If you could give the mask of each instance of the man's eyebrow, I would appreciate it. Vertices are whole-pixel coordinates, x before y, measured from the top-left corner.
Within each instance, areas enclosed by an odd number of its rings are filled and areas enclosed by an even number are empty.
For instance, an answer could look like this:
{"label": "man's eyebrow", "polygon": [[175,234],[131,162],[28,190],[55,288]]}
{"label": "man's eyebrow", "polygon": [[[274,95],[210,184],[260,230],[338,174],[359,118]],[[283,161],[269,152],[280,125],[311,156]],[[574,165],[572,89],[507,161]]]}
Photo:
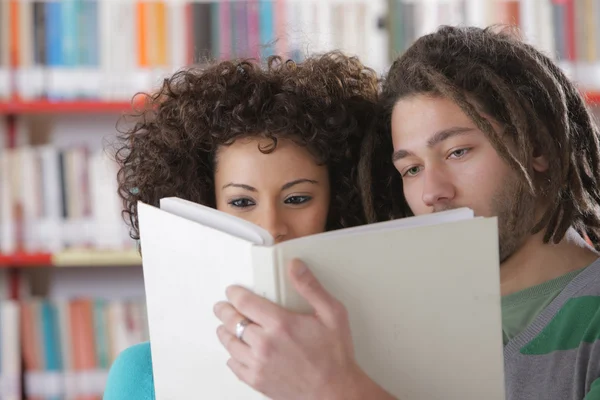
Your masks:
{"label": "man's eyebrow", "polygon": [[466,127],[454,127],[447,129],[443,130],[436,133],[428,140],[427,145],[430,148],[452,137],[466,134],[471,132],[475,130],[474,128]]}
{"label": "man's eyebrow", "polygon": [[245,184],[233,183],[229,183],[225,185],[221,188],[224,189],[230,187],[240,188],[243,189],[254,192],[257,192],[257,189],[251,186]]}
{"label": "man's eyebrow", "polygon": [[395,162],[402,159],[407,157],[413,155],[413,153],[409,151],[401,149],[396,151],[395,151],[392,156],[392,161]]}
{"label": "man's eyebrow", "polygon": [[[427,143],[427,147],[431,148],[444,141],[455,136],[463,135],[471,132],[475,130],[474,128],[466,127],[453,127],[451,128],[445,129],[435,133],[432,137],[428,139]],[[408,150],[400,149],[393,153],[392,157],[392,161],[395,162],[409,156],[414,154]]]}

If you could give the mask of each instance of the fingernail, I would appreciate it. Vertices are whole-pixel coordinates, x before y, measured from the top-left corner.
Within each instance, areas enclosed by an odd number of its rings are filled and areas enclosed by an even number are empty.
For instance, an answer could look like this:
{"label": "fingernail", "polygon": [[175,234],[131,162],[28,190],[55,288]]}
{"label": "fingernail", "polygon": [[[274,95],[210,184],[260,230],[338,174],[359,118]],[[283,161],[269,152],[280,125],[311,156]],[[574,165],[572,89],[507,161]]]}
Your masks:
{"label": "fingernail", "polygon": [[306,266],[302,261],[298,260],[294,262],[292,271],[295,276],[299,277],[303,275],[308,270]]}

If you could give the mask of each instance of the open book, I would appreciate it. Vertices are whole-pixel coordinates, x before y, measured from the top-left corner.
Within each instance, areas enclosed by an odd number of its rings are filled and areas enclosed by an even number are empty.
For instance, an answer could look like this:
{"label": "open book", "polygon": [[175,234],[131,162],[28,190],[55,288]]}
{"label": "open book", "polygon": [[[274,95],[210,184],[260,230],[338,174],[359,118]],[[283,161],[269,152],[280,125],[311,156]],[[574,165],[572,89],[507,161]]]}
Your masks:
{"label": "open book", "polygon": [[475,218],[471,209],[461,209],[323,233],[275,244],[267,231],[246,221],[219,211],[177,198],[164,198],[158,208],[139,202],[138,212],[156,395],[157,400],[175,400],[193,398],[217,400],[252,400],[266,398],[238,380],[225,364],[229,356],[218,340],[216,330],[220,322],[213,314],[214,303],[225,299],[225,288],[232,284],[240,284],[290,310],[309,313],[310,307],[295,291],[288,279],[288,262],[294,258],[302,259],[329,292],[341,301],[348,309],[357,361],[370,377],[401,400],[484,398],[490,400],[504,399],[504,384],[497,225],[496,218]]}

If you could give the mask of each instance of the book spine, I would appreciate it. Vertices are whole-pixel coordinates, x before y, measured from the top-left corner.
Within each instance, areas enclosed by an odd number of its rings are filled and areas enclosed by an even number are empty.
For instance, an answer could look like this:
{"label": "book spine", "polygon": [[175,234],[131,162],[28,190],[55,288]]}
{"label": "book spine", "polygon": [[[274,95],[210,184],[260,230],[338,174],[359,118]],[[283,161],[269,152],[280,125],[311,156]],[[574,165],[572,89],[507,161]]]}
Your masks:
{"label": "book spine", "polygon": [[168,2],[169,10],[168,8],[169,36],[170,43],[175,43],[179,44],[170,46],[170,59],[173,72],[183,67],[187,64],[186,53],[187,46],[185,42],[186,41],[185,30],[186,32],[185,4],[181,1]]}
{"label": "book spine", "polygon": [[10,6],[9,2],[2,0],[4,1],[0,1],[0,100],[8,100],[12,95],[11,90],[10,71],[11,67],[10,62],[10,45],[11,35]]}
{"label": "book spine", "polygon": [[21,344],[19,333],[20,316],[19,305],[13,301],[3,301],[0,304],[0,382],[2,386],[0,389],[0,397],[4,400],[20,400],[22,392],[21,387],[21,354],[20,350]]}
{"label": "book spine", "polygon": [[56,326],[56,308],[47,300],[42,300],[40,304],[39,316],[40,320],[40,343],[43,343],[43,350],[45,361],[45,367],[42,372],[41,376],[44,387],[44,397],[48,400],[59,400],[64,396],[62,385],[61,362],[58,344],[58,326]]}
{"label": "book spine", "polygon": [[255,293],[277,304],[280,304],[281,298],[279,288],[279,268],[277,264],[276,250],[270,247],[254,246],[252,250],[253,280],[254,285],[253,289]]}
{"label": "book spine", "polygon": [[247,14],[248,22],[247,20],[248,42],[248,50],[249,56],[255,59],[260,59],[260,23],[259,6],[257,0],[250,0],[247,5]]}
{"label": "book spine", "polygon": [[232,40],[231,35],[232,37],[232,3],[225,1],[219,3],[219,42],[220,46],[219,54],[222,59],[226,59],[230,58],[233,54]]}
{"label": "book spine", "polygon": [[63,28],[61,20],[62,16],[61,8],[62,6],[60,2],[56,0],[51,0],[46,3],[46,43],[48,74],[48,85],[47,89],[49,99],[60,99],[60,84],[59,80],[61,67],[63,64],[62,37],[63,35],[62,30]]}
{"label": "book spine", "polygon": [[259,37],[261,58],[265,59],[274,53],[275,32],[274,29],[274,9],[272,1],[268,0],[260,0],[258,5],[259,7]]}

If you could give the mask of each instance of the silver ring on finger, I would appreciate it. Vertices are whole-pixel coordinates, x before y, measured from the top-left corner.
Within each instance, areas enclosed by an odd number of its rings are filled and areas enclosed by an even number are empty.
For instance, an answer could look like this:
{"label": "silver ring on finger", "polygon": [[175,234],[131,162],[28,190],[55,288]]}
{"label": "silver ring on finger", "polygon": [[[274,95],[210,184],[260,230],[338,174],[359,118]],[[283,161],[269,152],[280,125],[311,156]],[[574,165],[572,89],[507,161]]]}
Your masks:
{"label": "silver ring on finger", "polygon": [[236,324],[236,330],[235,334],[237,338],[241,341],[245,343],[243,339],[243,335],[246,328],[251,322],[248,318],[244,318]]}

